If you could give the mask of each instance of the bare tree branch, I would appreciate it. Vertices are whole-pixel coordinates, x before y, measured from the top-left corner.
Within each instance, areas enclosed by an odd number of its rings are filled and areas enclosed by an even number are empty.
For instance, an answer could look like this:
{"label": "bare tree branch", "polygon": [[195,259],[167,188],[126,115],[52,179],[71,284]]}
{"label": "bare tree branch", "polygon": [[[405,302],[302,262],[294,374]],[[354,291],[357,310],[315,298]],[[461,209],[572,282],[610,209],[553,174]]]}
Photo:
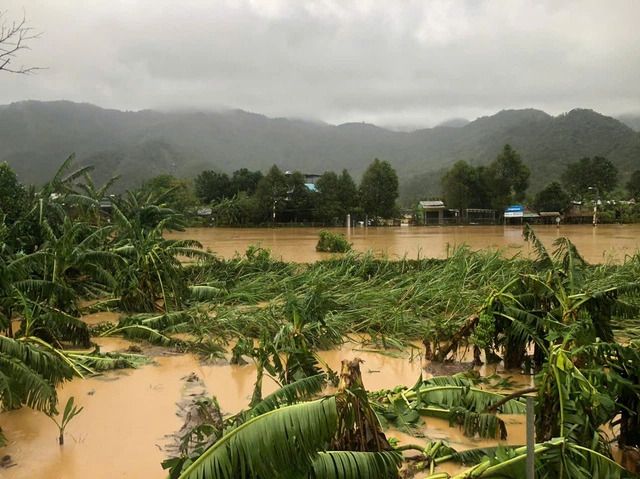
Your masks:
{"label": "bare tree branch", "polygon": [[12,61],[16,59],[18,53],[22,50],[29,50],[28,42],[40,37],[40,33],[36,33],[33,28],[28,26],[25,13],[20,21],[11,21],[6,18],[6,12],[0,11],[0,71],[18,74],[29,74],[41,69],[43,67],[28,67],[23,65],[17,66],[12,65]]}

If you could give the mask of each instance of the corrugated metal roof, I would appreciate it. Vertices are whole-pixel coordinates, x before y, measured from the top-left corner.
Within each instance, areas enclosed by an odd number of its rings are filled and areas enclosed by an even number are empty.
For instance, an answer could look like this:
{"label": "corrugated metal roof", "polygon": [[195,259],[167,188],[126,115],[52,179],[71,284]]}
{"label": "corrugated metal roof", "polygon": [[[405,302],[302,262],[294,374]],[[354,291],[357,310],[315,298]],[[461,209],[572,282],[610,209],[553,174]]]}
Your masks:
{"label": "corrugated metal roof", "polygon": [[439,200],[429,200],[427,201],[420,201],[420,205],[424,208],[445,208],[443,201]]}

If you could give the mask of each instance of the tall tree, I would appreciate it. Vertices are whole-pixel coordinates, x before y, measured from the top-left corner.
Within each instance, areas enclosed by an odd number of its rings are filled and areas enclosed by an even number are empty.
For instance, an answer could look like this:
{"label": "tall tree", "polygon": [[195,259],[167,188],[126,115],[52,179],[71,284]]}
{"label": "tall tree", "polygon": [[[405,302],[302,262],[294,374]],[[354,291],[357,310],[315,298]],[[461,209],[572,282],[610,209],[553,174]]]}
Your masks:
{"label": "tall tree", "polygon": [[286,175],[274,164],[265,176],[258,183],[255,194],[257,202],[263,210],[264,216],[269,218],[275,222],[278,217],[286,207],[286,201],[288,190],[288,185]]}
{"label": "tall tree", "polygon": [[454,166],[442,176],[441,181],[442,191],[445,203],[447,207],[459,209],[461,211],[476,205],[477,198],[478,174],[476,170],[464,160],[460,160],[454,164]]}
{"label": "tall tree", "polygon": [[376,158],[368,167],[364,173],[360,185],[360,193],[362,205],[365,213],[373,217],[376,222],[378,218],[387,218],[392,217],[395,213],[396,208],[395,202],[398,196],[398,178],[396,172],[388,161],[382,161]]}
{"label": "tall tree", "polygon": [[286,174],[287,194],[285,208],[289,213],[294,222],[312,217],[313,201],[313,193],[306,185],[306,178],[304,174],[298,171]]}
{"label": "tall tree", "polygon": [[12,225],[25,213],[26,205],[26,192],[22,186],[18,181],[15,173],[7,163],[0,163],[0,224],[4,218],[7,225]]}
{"label": "tall tree", "polygon": [[355,182],[349,173],[347,169],[343,169],[338,182],[339,200],[344,210],[344,214],[345,214],[356,209],[359,203],[358,190]]}
{"label": "tall tree", "polygon": [[348,170],[344,169],[339,177],[334,171],[327,171],[317,180],[315,185],[318,195],[315,214],[316,218],[325,223],[343,224],[345,218],[348,213],[354,213],[358,205],[358,189]]}
{"label": "tall tree", "polygon": [[561,177],[562,182],[573,196],[580,198],[592,196],[596,194],[595,190],[590,190],[590,188],[597,188],[597,194],[606,196],[618,185],[618,170],[609,160],[603,157],[597,156],[592,158],[585,157],[578,161],[569,164]]}
{"label": "tall tree", "polygon": [[636,202],[640,201],[640,170],[637,170],[632,173],[630,178],[628,182],[626,183],[626,187],[629,193],[631,198],[635,198]]}
{"label": "tall tree", "polygon": [[337,174],[332,171],[326,171],[318,179],[315,184],[318,195],[318,200],[316,204],[316,208],[315,215],[317,219],[325,223],[338,222],[343,214],[343,208],[340,199],[340,181]]}
{"label": "tall tree", "polygon": [[485,180],[488,185],[491,198],[491,206],[501,212],[513,202],[520,202],[524,200],[526,190],[529,184],[530,170],[522,161],[520,156],[509,144],[505,144],[502,151],[490,165],[486,170]]}
{"label": "tall tree", "polygon": [[251,171],[246,168],[242,168],[233,172],[230,183],[230,189],[233,194],[237,194],[244,191],[250,195],[253,195],[259,182],[263,177],[262,171]]}
{"label": "tall tree", "polygon": [[570,195],[564,190],[558,181],[554,181],[546,186],[544,189],[537,193],[534,202],[534,207],[539,211],[554,211],[562,213],[570,207],[571,201]]}
{"label": "tall tree", "polygon": [[203,204],[209,204],[214,201],[217,201],[223,198],[231,197],[236,192],[232,192],[230,177],[225,173],[218,173],[212,170],[205,170],[198,175],[194,182],[195,190],[195,194]]}

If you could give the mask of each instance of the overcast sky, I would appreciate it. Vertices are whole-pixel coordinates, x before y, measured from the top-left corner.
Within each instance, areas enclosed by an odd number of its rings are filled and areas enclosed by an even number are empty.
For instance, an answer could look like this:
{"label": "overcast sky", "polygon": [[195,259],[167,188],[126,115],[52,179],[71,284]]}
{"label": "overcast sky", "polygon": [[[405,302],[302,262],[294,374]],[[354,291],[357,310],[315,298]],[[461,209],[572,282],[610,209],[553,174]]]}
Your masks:
{"label": "overcast sky", "polygon": [[506,1],[401,0],[369,1],[323,0],[319,1],[285,0],[222,1],[200,0],[1,0],[6,19],[20,18],[24,9],[29,24],[43,35],[30,43],[31,51],[23,51],[13,63],[46,67],[35,76],[19,76],[0,72],[0,104],[28,99],[85,101],[104,107],[133,110],[149,108],[239,108],[272,116],[320,119],[331,123],[360,121],[399,126],[429,126],[456,116],[471,119],[504,109],[534,107],[556,114],[578,107],[591,108],[606,114],[640,113],[640,0]]}

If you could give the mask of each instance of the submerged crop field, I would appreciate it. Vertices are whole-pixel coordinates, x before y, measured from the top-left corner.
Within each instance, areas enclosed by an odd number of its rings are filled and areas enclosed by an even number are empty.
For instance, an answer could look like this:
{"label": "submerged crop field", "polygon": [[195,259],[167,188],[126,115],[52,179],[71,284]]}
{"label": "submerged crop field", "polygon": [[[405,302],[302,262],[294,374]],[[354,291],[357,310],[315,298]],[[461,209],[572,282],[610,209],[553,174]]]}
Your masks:
{"label": "submerged crop field", "polygon": [[[0,398],[2,406],[1,422],[20,408],[30,408],[55,424],[54,446],[62,451],[86,440],[68,431],[89,412],[82,397],[65,394],[66,402],[59,401],[60,388],[83,381],[117,379],[116,370],[149,369],[171,357],[193,358],[188,366],[212,364],[251,372],[249,395],[238,393],[235,410],[222,406],[195,375],[184,378],[179,431],[169,429],[175,444],[159,446],[168,476],[183,479],[210,478],[329,477],[352,478],[407,477],[524,477],[525,445],[510,437],[510,424],[525,413],[525,395],[535,396],[536,466],[538,477],[636,477],[634,460],[620,461],[620,454],[630,458],[640,445],[640,256],[629,256],[622,264],[588,264],[568,238],[559,238],[549,251],[527,225],[522,232],[536,255],[533,259],[461,246],[450,250],[447,258],[390,259],[371,253],[351,252],[309,264],[280,261],[258,244],[228,260],[202,250],[198,241],[165,238],[167,230],[184,228],[182,217],[163,205],[161,197],[139,191],[115,199],[109,218],[102,217],[88,181],[80,188],[73,182],[87,171],[63,177],[62,171],[35,196],[22,198],[26,208],[17,220],[0,227]],[[394,358],[394,362],[426,365],[411,381],[374,391],[362,378],[374,372],[359,359],[376,355]],[[483,442],[481,447],[459,447],[445,436],[433,441],[423,432],[444,420],[455,434]],[[17,478],[24,465],[7,454],[0,466]],[[12,437],[10,427],[0,439],[5,448],[15,448],[26,436]],[[328,361],[328,352],[344,347],[352,344],[340,365]],[[155,409],[146,426],[175,414],[175,408]],[[135,373],[126,387],[113,383],[114,392],[125,397],[134,388]],[[490,364],[503,375],[484,374]],[[221,388],[230,385],[218,369]],[[516,385],[509,375],[525,379]],[[86,432],[100,438],[101,430]]]}

